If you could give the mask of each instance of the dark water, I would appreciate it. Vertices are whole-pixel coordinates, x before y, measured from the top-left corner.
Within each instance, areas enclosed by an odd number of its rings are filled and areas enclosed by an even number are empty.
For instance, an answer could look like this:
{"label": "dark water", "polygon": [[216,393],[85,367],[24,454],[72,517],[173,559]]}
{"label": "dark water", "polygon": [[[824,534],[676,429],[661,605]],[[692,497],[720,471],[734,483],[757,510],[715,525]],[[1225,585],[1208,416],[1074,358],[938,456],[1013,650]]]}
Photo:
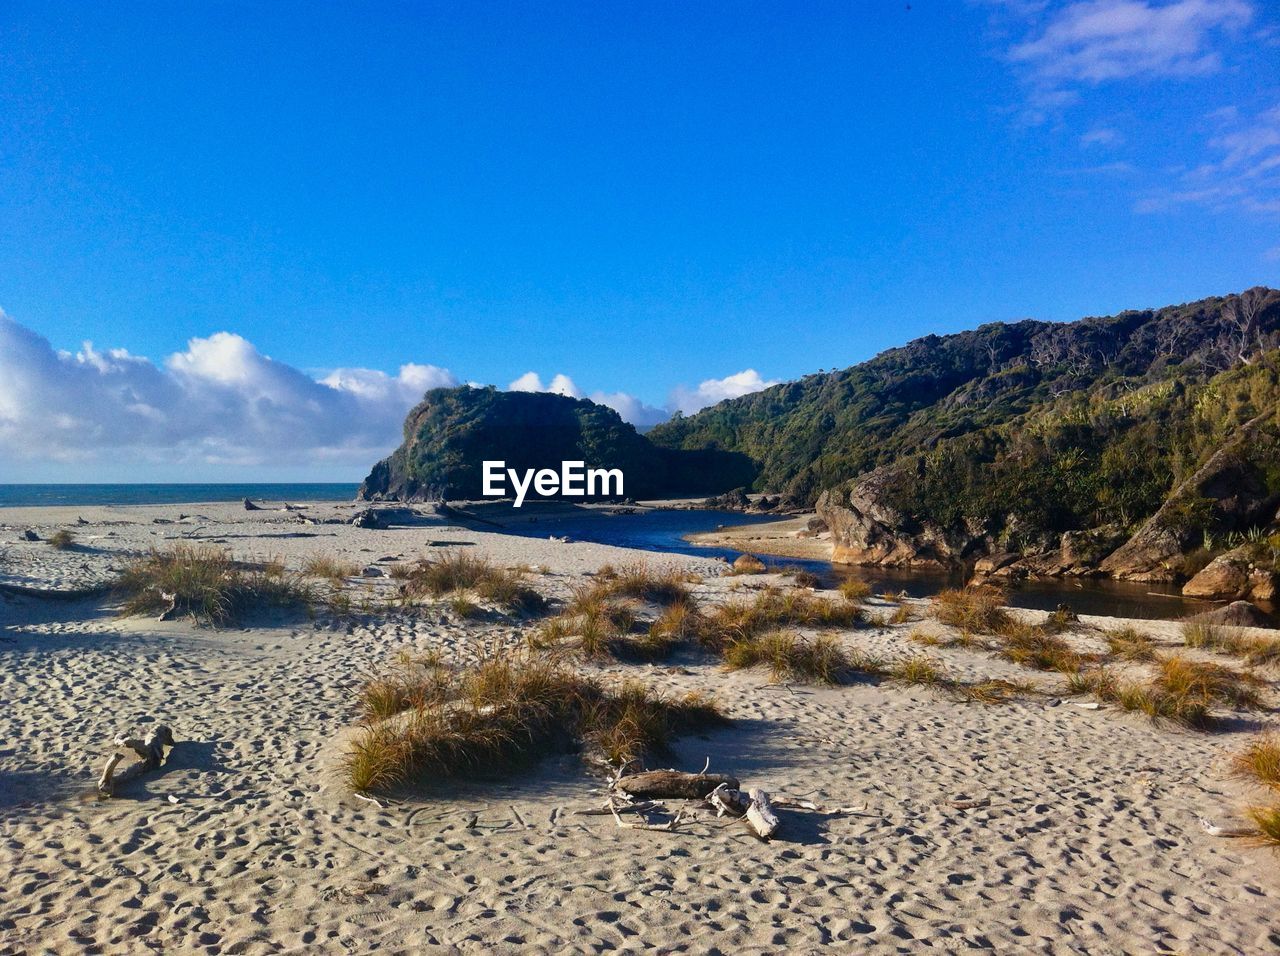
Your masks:
{"label": "dark water", "polygon": [[[532,537],[563,535],[576,540],[655,551],[734,560],[741,552],[725,548],[696,546],[685,540],[683,536],[727,526],[766,523],[777,519],[723,511],[650,511],[633,515],[548,517],[534,524],[509,526],[509,532]],[[1052,611],[1064,603],[1078,613],[1145,619],[1178,619],[1213,606],[1181,597],[1173,585],[1157,585],[1090,579],[1045,579],[1011,584],[1009,602],[1014,606]],[[849,576],[868,581],[874,593],[904,592],[913,597],[928,597],[945,588],[961,586],[966,582],[963,574],[835,566],[825,561],[811,561],[758,555],[770,568],[799,567],[817,574],[828,587]]]}
{"label": "dark water", "polygon": [[342,483],[304,483],[184,484],[0,484],[0,507],[176,504],[203,502],[238,501],[247,497],[259,501],[348,501],[354,499],[359,485]]}

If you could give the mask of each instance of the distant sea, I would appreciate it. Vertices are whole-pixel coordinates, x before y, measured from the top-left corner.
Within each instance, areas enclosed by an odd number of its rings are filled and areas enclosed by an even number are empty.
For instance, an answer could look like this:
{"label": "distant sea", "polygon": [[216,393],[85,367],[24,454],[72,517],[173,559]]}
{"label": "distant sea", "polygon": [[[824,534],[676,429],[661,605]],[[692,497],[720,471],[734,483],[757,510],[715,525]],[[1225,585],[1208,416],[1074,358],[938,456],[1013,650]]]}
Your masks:
{"label": "distant sea", "polygon": [[0,507],[177,504],[201,502],[237,501],[247,497],[259,501],[277,502],[324,501],[349,501],[354,499],[359,486],[354,483],[286,483],[210,484],[181,483],[177,484],[0,484]]}

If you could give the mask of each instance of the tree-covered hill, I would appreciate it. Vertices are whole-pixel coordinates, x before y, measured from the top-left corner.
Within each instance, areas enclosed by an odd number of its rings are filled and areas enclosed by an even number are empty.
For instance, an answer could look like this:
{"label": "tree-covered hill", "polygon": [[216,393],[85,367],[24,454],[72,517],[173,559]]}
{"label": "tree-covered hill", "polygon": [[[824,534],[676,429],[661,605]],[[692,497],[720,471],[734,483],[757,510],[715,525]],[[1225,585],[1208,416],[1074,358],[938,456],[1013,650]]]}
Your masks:
{"label": "tree-covered hill", "polygon": [[558,472],[563,461],[584,461],[589,468],[621,468],[625,477],[625,494],[634,497],[718,493],[752,481],[755,469],[745,456],[728,452],[671,450],[654,446],[610,408],[586,400],[545,393],[513,392],[463,386],[430,390],[406,418],[403,445],[374,467],[360,489],[360,497],[406,500],[443,497],[477,499],[483,496],[483,461],[503,460],[508,468],[518,470],[550,468]]}

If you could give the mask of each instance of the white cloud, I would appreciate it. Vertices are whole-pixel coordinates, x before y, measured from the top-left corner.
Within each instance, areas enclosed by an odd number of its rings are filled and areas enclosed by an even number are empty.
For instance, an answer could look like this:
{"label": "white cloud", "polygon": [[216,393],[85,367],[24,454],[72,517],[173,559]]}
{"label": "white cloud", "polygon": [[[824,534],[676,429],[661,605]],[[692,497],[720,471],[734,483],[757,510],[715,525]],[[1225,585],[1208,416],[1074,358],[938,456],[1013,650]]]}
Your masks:
{"label": "white cloud", "polygon": [[1245,0],[1180,0],[1159,4],[1144,0],[1084,0],[1071,3],[1052,14],[1039,34],[1013,46],[1008,53],[1012,61],[1027,66],[1038,79],[1052,83],[1070,82],[1097,83],[1128,78],[1203,75],[1219,71],[1223,59],[1214,44],[1219,31],[1237,31],[1249,24],[1254,14],[1253,5]]}
{"label": "white cloud", "polygon": [[270,465],[337,463],[363,469],[398,443],[404,415],[428,387],[456,384],[449,371],[431,366],[405,365],[396,377],[368,369],[338,369],[319,382],[299,370],[261,354],[244,337],[224,332],[191,340],[186,348],[158,365],[120,349],[99,351],[89,342],[77,353],[55,351],[47,340],[0,312],[0,460],[113,462],[126,455],[140,463]]}
{"label": "white cloud", "polygon": [[669,410],[648,405],[633,396],[623,392],[607,393],[597,391],[591,394],[590,399],[595,403],[605,405],[613,409],[626,421],[643,431],[667,420],[671,414]]}
{"label": "white cloud", "polygon": [[[162,473],[197,481],[227,466],[278,475],[292,469],[294,474],[358,475],[400,443],[405,413],[431,388],[454,386],[460,381],[447,369],[425,364],[403,364],[396,375],[363,367],[337,368],[318,378],[263,354],[246,338],[226,331],[188,341],[186,348],[157,363],[121,349],[98,349],[88,342],[77,352],[56,351],[46,339],[0,312],[0,480],[13,480],[20,467],[37,475],[42,464],[57,464],[63,477],[86,479],[110,473],[114,480],[135,480]],[[654,407],[627,393],[596,391],[589,396],[643,431],[665,420],[677,409],[686,413],[777,384],[748,369],[724,378],[703,380],[696,389],[676,388],[666,408]],[[555,374],[545,386],[538,373],[528,372],[509,384],[510,391],[546,391],[578,398],[584,394],[567,374]]]}
{"label": "white cloud", "polygon": [[556,374],[551,380],[550,384],[544,386],[540,376],[535,371],[529,371],[519,377],[508,385],[507,391],[536,392],[547,392],[562,395],[573,398],[582,398],[583,394],[570,377],[564,374]]}
{"label": "white cloud", "polygon": [[709,379],[700,383],[696,389],[691,390],[681,386],[672,391],[669,406],[688,415],[726,399],[740,397],[779,384],[778,380],[764,380],[755,369],[748,369],[720,379]]}
{"label": "white cloud", "polygon": [[1082,136],[1080,141],[1083,146],[1115,146],[1124,143],[1124,137],[1117,129],[1105,127],[1099,127],[1090,130]]}
{"label": "white cloud", "polygon": [[1161,212],[1188,205],[1201,205],[1220,210],[1241,209],[1254,213],[1271,214],[1280,213],[1280,105],[1249,117],[1236,108],[1216,111],[1211,118],[1219,123],[1219,132],[1208,143],[1211,159],[1182,174],[1176,188],[1163,189],[1144,197],[1135,206],[1136,211],[1144,213]]}

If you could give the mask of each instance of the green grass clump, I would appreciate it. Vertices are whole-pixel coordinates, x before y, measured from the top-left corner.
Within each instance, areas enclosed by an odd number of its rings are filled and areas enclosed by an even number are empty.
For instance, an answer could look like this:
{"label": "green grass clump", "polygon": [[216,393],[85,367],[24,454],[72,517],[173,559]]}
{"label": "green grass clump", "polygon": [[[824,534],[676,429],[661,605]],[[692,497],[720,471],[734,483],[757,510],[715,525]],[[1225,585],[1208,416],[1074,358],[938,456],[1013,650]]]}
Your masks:
{"label": "green grass clump", "polygon": [[75,543],[74,535],[68,529],[59,529],[49,536],[47,540],[48,545],[57,550],[69,550],[73,548]]}
{"label": "green grass clump", "polygon": [[1086,664],[1093,660],[1090,656],[1076,651],[1062,638],[1033,625],[1026,625],[1010,620],[1006,626],[1005,633],[998,638],[1000,655],[1017,664],[1037,670],[1071,673],[1077,672]]}
{"label": "green grass clump", "polygon": [[[345,758],[347,786],[358,792],[381,791],[430,776],[448,776],[469,771],[490,771],[518,765],[554,750],[585,748],[614,762],[635,760],[665,752],[674,735],[724,720],[714,701],[702,695],[669,698],[633,681],[611,688],[566,666],[546,659],[499,656],[461,670],[434,667],[424,686],[421,675],[377,679],[398,689],[407,686],[422,691],[415,696],[402,694],[389,717],[379,717],[386,708],[365,706],[367,725],[359,732]],[[386,689],[371,682],[363,693],[365,699],[385,700]]]}
{"label": "green grass clump", "polygon": [[889,669],[889,675],[895,680],[909,685],[924,686],[937,686],[948,681],[940,664],[932,658],[922,655],[915,655],[896,661]]}
{"label": "green grass clump", "polygon": [[310,608],[315,602],[315,594],[299,581],[286,577],[282,578],[237,564],[222,548],[179,545],[172,550],[163,552],[154,549],[145,556],[131,561],[115,583],[115,591],[123,598],[122,613],[129,615],[166,611],[172,606],[174,613],[190,616],[199,622],[216,626],[234,622],[250,611],[265,606]]}

